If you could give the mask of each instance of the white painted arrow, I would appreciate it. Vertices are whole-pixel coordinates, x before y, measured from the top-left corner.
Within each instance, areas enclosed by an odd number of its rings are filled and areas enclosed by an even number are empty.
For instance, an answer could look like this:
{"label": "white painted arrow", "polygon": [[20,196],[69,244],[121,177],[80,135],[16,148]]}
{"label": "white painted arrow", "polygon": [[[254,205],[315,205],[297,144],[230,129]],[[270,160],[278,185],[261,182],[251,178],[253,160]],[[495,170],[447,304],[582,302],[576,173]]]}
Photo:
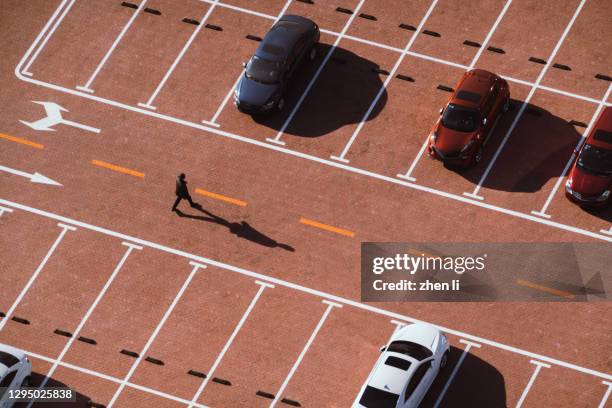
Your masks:
{"label": "white painted arrow", "polygon": [[47,116],[34,122],[29,122],[20,120],[20,122],[36,130],[43,131],[55,131],[54,126],[58,124],[63,124],[71,126],[94,133],[100,133],[100,129],[89,126],[79,123],[64,119],[61,112],[68,112],[68,110],[53,102],[31,101],[44,106]]}
{"label": "white painted arrow", "polygon": [[63,186],[63,185],[39,173],[30,174],[25,172],[0,165],[0,171],[2,171],[17,175],[22,177],[29,178],[31,182],[35,183],[46,184],[50,185]]}

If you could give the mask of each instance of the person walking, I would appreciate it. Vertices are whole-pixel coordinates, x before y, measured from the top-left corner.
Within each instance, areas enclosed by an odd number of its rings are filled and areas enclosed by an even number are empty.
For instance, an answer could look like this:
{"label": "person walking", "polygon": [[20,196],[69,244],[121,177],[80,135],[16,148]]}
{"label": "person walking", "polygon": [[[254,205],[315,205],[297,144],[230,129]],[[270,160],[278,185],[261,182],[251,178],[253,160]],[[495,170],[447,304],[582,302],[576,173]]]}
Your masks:
{"label": "person walking", "polygon": [[177,211],[177,206],[183,199],[187,200],[192,208],[197,207],[197,204],[193,202],[188,190],[187,185],[187,181],[185,180],[186,176],[183,172],[176,178],[176,186],[175,193],[177,197],[172,208],[172,212]]}

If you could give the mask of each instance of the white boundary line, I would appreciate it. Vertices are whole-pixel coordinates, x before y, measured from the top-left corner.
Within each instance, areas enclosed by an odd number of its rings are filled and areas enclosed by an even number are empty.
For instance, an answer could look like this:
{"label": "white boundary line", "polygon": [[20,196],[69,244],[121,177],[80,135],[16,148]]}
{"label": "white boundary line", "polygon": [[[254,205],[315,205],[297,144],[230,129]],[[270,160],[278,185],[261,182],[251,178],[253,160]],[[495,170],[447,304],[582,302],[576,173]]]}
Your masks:
{"label": "white boundary line", "polygon": [[282,395],[293,376],[299,367],[304,357],[318,334],[333,308],[335,307],[342,308],[341,304],[336,303],[323,300],[322,302],[328,305],[323,315],[316,326],[307,342],[295,362],[290,371],[275,395],[274,399],[268,407],[273,408],[282,397]]}
{"label": "white boundary line", "polygon": [[607,381],[602,381],[602,383],[608,387],[598,407],[599,408],[605,408],[607,401],[612,392],[612,383]]}
{"label": "white boundary line", "polygon": [[107,406],[109,408],[113,406],[119,397],[121,393],[129,381],[152,344],[163,327],[165,323],[178,303],[194,277],[200,268],[206,268],[206,266],[193,262],[189,263],[194,267],[186,279],[170,305],[161,319],[137,358],[132,365],[129,371],[121,382]]}
{"label": "white boundary line", "polygon": [[9,309],[6,313],[5,317],[0,319],[0,332],[2,330],[11,316],[33,284],[60,243],[66,234],[68,230],[75,231],[75,227],[62,224],[58,222],[58,226],[62,228],[62,230],[33,274]]}
{"label": "white boundary line", "polygon": [[517,114],[495,153],[489,162],[477,185],[471,193],[465,193],[463,194],[476,199],[484,200],[484,198],[478,194],[483,184],[493,167],[519,121],[536,91],[538,86],[552,63],[557,53],[574,24],[586,1],[587,0],[581,0],[573,15],[551,53],[545,65],[538,76],[534,84],[526,98],[522,104]]}
{"label": "white boundary line", "polygon": [[197,401],[200,397],[209,381],[213,378],[215,371],[220,364],[224,356],[229,349],[239,332],[261,296],[263,292],[266,288],[274,288],[274,285],[266,282],[256,281],[255,283],[261,286],[254,297],[238,323],[208,372],[206,373],[206,377],[202,382],[193,397],[189,406],[189,408],[195,405]]}
{"label": "white boundary line", "polygon": [[357,16],[365,0],[360,0],[355,9],[334,42],[332,46],[329,50],[313,76],[292,110],[280,129],[275,138],[266,138],[266,141],[281,145],[285,145],[285,142],[280,140],[283,134],[291,122],[315,83],[340,42],[354,20]]}
{"label": "white boundary line", "polygon": [[438,3],[438,0],[433,0],[430,6],[421,20],[418,26],[411,36],[392,69],[375,96],[366,112],[361,119],[359,123],[341,152],[339,156],[333,155],[330,156],[331,159],[340,161],[345,163],[349,163],[345,156],[346,156],[361,130],[364,126],[381,97],[394,77],[401,64],[433,11]]}
{"label": "white boundary line", "polygon": [[550,365],[534,360],[529,361],[536,366],[528,383],[523,391],[522,395],[517,403],[516,408],[520,408],[524,402],[539,373],[542,367],[548,368],[552,367]]}
{"label": "white boundary line", "polygon": [[[142,250],[142,247],[127,242],[123,242],[122,245],[127,246],[127,249],[104,286],[98,294],[96,298],[80,322],[70,338],[46,375],[37,389],[43,389],[63,359],[74,342],[78,337],[82,329],[97,306],[105,294],[119,272],[132,251],[135,249]],[[35,401],[33,399],[27,406],[27,408],[31,408]]]}
{"label": "white boundary line", "polygon": [[466,344],[466,346],[463,351],[461,355],[449,377],[446,382],[437,399],[434,405],[434,408],[438,408],[444,398],[447,391],[454,379],[456,375],[467,355],[472,347],[480,348],[481,346],[480,344],[460,339],[459,342]]}
{"label": "white boundary line", "polygon": [[12,213],[13,211],[12,209],[3,207],[0,206],[0,217],[2,216],[4,212]]}
{"label": "white boundary line", "polygon": [[[256,279],[260,280],[259,284],[277,285],[292,289],[347,306],[350,306],[394,319],[412,323],[425,322],[421,320],[341,297],[276,278],[201,256],[193,254],[141,239],[107,229],[71,219],[48,212],[12,202],[0,198],[0,204],[30,213],[49,218],[69,223],[79,227],[123,240],[129,241],[137,244],[181,257],[187,258],[193,261],[209,265]],[[459,337],[531,358],[537,359],[548,363],[598,377],[612,382],[612,375],[527,351],[522,349],[438,325],[433,325],[444,332]],[[606,237],[612,242],[612,237]]]}

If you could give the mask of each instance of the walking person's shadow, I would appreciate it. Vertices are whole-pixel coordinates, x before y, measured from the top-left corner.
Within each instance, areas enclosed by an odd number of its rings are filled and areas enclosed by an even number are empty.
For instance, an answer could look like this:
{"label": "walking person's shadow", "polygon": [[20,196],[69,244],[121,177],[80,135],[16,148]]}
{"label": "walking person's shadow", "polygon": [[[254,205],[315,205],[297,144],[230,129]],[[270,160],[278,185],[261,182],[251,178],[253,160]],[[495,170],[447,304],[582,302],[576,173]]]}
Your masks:
{"label": "walking person's shadow", "polygon": [[207,215],[208,216],[202,216],[187,214],[177,209],[176,212],[181,217],[199,220],[218,224],[227,227],[230,232],[231,233],[237,236],[267,247],[273,248],[277,247],[294,253],[295,249],[291,246],[286,244],[280,243],[273,239],[258,231],[245,221],[237,222],[231,222],[208,211],[202,208],[201,205],[196,203],[193,207]]}

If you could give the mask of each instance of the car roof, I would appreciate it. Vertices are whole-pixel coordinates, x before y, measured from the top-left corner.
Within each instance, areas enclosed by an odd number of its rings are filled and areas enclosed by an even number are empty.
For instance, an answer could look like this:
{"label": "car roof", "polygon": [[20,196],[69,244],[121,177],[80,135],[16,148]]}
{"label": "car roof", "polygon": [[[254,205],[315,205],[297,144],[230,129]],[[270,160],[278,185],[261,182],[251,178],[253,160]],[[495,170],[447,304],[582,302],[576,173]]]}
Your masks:
{"label": "car roof", "polygon": [[456,104],[470,108],[478,109],[484,102],[497,75],[485,70],[479,69],[474,69],[465,73],[460,80],[452,97],[451,98],[450,103]]}
{"label": "car roof", "polygon": [[612,107],[605,107],[590,132],[587,141],[587,143],[600,147],[609,149],[612,148]]}
{"label": "car roof", "polygon": [[292,15],[286,15],[281,18],[268,32],[254,54],[261,58],[272,61],[281,61],[285,59],[288,53],[293,47],[300,37],[315,26],[315,23],[304,17]]}
{"label": "car roof", "polygon": [[[367,385],[397,394],[401,394],[415,369],[419,366],[419,362],[403,354],[392,352],[384,352],[380,357],[375,370],[369,380]],[[390,356],[410,362],[410,366],[407,370],[403,370],[394,366],[385,364],[385,362]]]}

